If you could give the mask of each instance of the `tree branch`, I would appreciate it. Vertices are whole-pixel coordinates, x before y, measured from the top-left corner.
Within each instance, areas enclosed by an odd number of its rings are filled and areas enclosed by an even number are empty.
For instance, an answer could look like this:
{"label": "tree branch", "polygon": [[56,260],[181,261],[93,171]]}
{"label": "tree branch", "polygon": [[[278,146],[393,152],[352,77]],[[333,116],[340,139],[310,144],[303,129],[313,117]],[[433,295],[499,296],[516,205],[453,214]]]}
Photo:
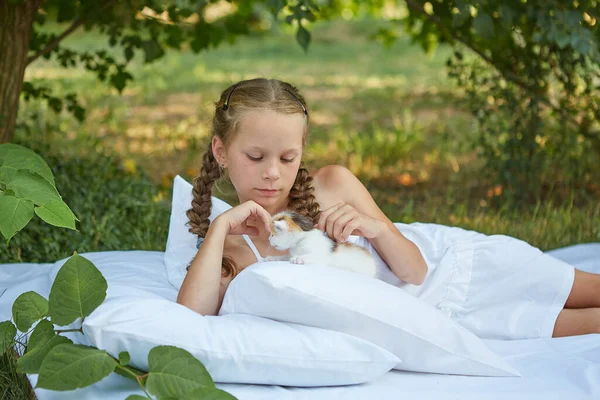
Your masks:
{"label": "tree branch", "polygon": [[[58,46],[60,42],[82,25],[86,22],[86,18],[84,16],[80,16],[74,20],[72,24],[60,35],[56,38],[47,44],[44,48],[28,58],[26,63],[26,67],[31,63],[40,57],[45,55],[51,52]],[[109,0],[99,6],[100,10],[116,2],[116,0]]]}
{"label": "tree branch", "polygon": [[80,17],[73,22],[70,27],[66,29],[63,33],[56,38],[50,42],[41,50],[32,56],[28,57],[26,65],[27,66],[38,58],[47,54],[56,48],[60,42],[83,24],[85,23],[85,19]]}
{"label": "tree branch", "polygon": [[422,14],[431,21],[448,37],[460,42],[468,47],[477,54],[485,61],[501,73],[507,81],[511,81],[526,90],[531,90],[531,87],[524,82],[516,75],[508,71],[500,71],[492,59],[486,55],[483,51],[477,48],[474,44],[458,35],[454,32],[449,30],[442,22],[440,19],[433,15],[428,14],[419,3],[413,0],[405,0],[408,6],[412,9]]}
{"label": "tree branch", "polygon": [[[405,0],[409,8],[410,8],[420,13],[435,24],[448,38],[451,38],[465,45],[481,57],[485,61],[501,74],[506,80],[515,83],[524,90],[528,92],[535,92],[534,88],[530,86],[516,75],[508,71],[500,69],[491,58],[486,55],[483,51],[477,48],[474,44],[458,35],[454,32],[449,30],[438,17],[428,14],[419,3],[413,0]],[[566,117],[566,113],[545,96],[540,96],[540,100],[556,112]],[[599,137],[589,133],[581,132],[581,134],[590,139],[595,140],[599,140]],[[581,126],[574,119],[568,118],[564,119],[579,128]]]}

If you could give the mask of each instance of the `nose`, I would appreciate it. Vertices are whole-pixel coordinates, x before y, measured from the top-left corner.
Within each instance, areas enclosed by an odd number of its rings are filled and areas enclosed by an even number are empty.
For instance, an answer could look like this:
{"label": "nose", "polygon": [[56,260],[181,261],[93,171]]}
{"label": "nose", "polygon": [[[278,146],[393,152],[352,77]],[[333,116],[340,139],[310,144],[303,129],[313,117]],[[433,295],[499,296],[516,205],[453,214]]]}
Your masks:
{"label": "nose", "polygon": [[278,160],[273,160],[275,161],[270,161],[266,166],[266,168],[263,173],[263,178],[267,180],[275,181],[275,180],[279,179],[280,175],[279,165]]}

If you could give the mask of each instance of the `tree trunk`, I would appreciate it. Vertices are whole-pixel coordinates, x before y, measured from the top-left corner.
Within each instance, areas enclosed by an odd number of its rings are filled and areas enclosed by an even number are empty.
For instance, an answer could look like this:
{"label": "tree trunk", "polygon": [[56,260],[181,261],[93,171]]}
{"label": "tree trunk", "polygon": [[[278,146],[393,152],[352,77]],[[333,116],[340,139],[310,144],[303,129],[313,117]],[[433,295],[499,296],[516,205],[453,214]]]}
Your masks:
{"label": "tree trunk", "polygon": [[11,142],[13,138],[20,97],[26,65],[33,22],[41,0],[24,0],[17,2],[6,0],[0,0],[0,143],[6,143]]}

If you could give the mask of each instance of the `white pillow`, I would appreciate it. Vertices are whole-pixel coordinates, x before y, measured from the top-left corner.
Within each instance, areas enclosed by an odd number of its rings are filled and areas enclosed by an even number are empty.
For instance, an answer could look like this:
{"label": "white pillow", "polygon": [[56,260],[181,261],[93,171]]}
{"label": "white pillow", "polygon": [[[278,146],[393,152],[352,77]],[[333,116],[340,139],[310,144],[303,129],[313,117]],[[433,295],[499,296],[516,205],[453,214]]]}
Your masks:
{"label": "white pillow", "polygon": [[[84,336],[70,337],[77,342],[107,350],[114,357],[121,351],[129,351],[132,357],[132,365],[147,369],[147,356],[150,349],[158,345],[169,344],[188,350],[205,364],[213,379],[219,382],[234,382],[276,384],[299,386],[326,385],[338,385],[365,382],[385,373],[399,362],[398,358],[387,351],[364,340],[347,335],[315,328],[282,323],[250,316],[204,317],[176,303],[177,291],[167,280],[163,253],[154,251],[111,251],[79,254],[93,262],[107,280],[108,288],[106,300],[83,321]],[[55,263],[49,274],[52,283],[66,259]],[[73,329],[82,325],[78,322],[74,322]]]}
{"label": "white pillow", "polygon": [[272,319],[342,332],[365,339],[390,351],[403,361],[394,368],[415,371],[466,375],[497,376],[512,376],[520,374],[504,360],[495,354],[476,336],[435,308],[389,284],[346,271],[320,265],[295,265],[285,262],[262,262],[251,265],[234,278],[228,287],[219,314],[243,313]]}
{"label": "white pillow", "polygon": [[240,314],[221,316],[203,316],[183,306],[159,297],[124,295],[107,300],[83,321],[83,331],[93,345],[116,357],[122,350],[130,353],[132,366],[147,370],[149,350],[158,345],[171,345],[185,349],[203,363],[215,382],[305,386],[325,386],[363,383],[383,375],[398,363],[399,359],[389,352],[369,342],[346,334]]}
{"label": "white pillow", "polygon": [[[186,213],[191,207],[193,197],[192,192],[193,186],[178,175],[174,178],[171,214],[169,228],[164,259],[167,271],[169,281],[176,289],[180,288],[187,272],[186,268],[195,256],[197,252],[197,245],[198,239],[197,235],[190,233],[188,224],[189,220]],[[212,206],[209,218],[211,222],[221,213],[231,208],[229,204],[213,196],[211,198]]]}

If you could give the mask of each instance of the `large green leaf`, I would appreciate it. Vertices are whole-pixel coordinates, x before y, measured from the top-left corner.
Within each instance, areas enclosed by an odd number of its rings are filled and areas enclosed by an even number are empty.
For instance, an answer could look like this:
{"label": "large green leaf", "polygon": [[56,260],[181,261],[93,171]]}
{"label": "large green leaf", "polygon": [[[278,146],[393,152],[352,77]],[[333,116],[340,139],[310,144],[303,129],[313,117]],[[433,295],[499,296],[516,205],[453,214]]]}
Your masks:
{"label": "large green leaf", "polygon": [[4,354],[5,350],[13,344],[17,331],[17,329],[11,321],[4,321],[0,323],[0,355]]}
{"label": "large green leaf", "polygon": [[115,360],[104,351],[91,347],[81,345],[69,344],[60,344],[51,349],[42,362],[39,372],[39,376],[36,387],[54,390],[72,390],[91,385],[101,380],[113,372],[117,364]]}
{"label": "large green leaf", "polygon": [[48,315],[48,301],[38,293],[31,291],[20,294],[13,303],[12,310],[13,319],[17,327],[22,332],[26,332],[29,330],[33,323]]}
{"label": "large green leaf", "polygon": [[19,372],[34,374],[38,373],[43,360],[52,348],[58,345],[68,343],[72,343],[70,339],[55,333],[53,324],[47,320],[42,320],[37,324],[30,337],[27,348],[27,352],[17,360],[17,368]]}
{"label": "large green leaf", "polygon": [[76,230],[75,223],[77,219],[66,203],[61,200],[56,201],[52,201],[44,205],[35,208],[35,213],[43,220],[47,223],[56,226]]}
{"label": "large green leaf", "polygon": [[107,282],[98,269],[88,260],[81,256],[75,254],[62,266],[58,273],[52,286],[49,298],[49,314],[53,323],[59,325],[66,325],[71,323],[78,318],[83,318],[87,316],[105,300],[107,288]]}
{"label": "large green leaf", "polygon": [[0,191],[0,231],[7,241],[8,241],[19,231],[24,228],[34,215],[34,204],[30,200],[20,199],[5,192]]}
{"label": "large green leaf", "polygon": [[16,197],[29,200],[38,205],[43,205],[53,201],[60,201],[61,197],[55,187],[43,177],[37,173],[26,170],[19,170],[12,167],[2,166],[0,169],[0,181],[4,183],[6,187],[14,192]]}
{"label": "large green leaf", "polygon": [[172,346],[157,346],[151,350],[148,357],[149,367],[149,375],[146,382],[146,386],[149,392],[159,397],[174,397],[178,398],[191,391],[200,388],[215,388],[214,383],[203,364],[188,352],[182,349]]}
{"label": "large green leaf", "polygon": [[43,158],[33,151],[25,147],[18,145],[9,143],[7,144],[0,144],[0,167],[4,166],[11,167],[15,169],[27,170],[39,174],[50,183],[55,186],[53,174],[51,170]]}

